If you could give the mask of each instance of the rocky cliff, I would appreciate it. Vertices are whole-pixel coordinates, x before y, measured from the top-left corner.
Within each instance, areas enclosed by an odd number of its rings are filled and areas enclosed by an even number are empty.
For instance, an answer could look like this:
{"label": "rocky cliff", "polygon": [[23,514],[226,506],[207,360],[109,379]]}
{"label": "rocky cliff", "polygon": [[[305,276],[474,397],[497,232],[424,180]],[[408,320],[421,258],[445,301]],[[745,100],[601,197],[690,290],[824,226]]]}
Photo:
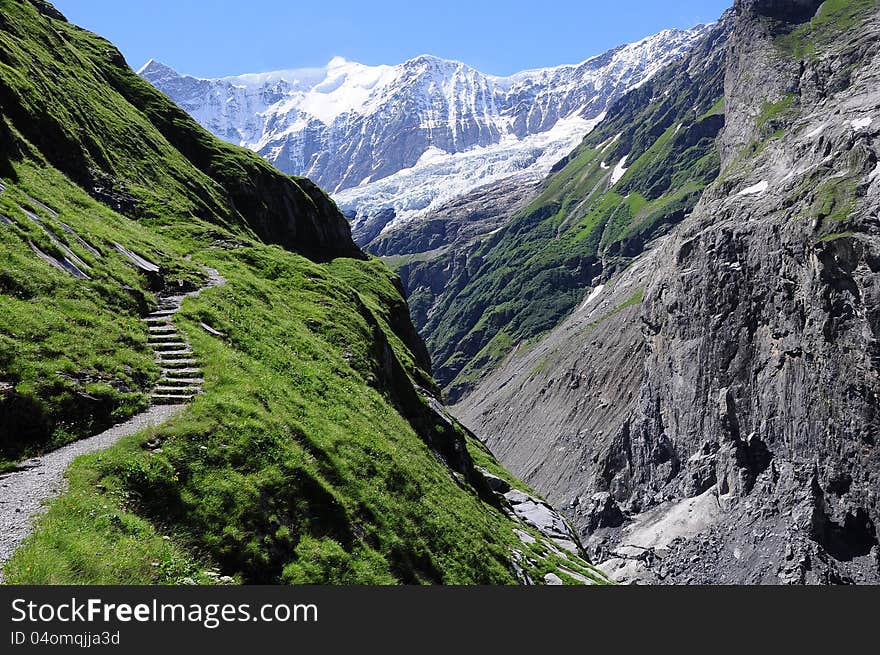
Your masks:
{"label": "rocky cliff", "polygon": [[880,55],[880,18],[875,1],[740,0],[733,9],[731,38],[724,50],[725,125],[716,143],[723,169],[690,214],[669,236],[656,242],[617,277],[596,289],[576,313],[531,351],[515,353],[462,404],[460,412],[510,466],[567,510],[609,572],[621,579],[666,582],[779,583],[877,582],[880,578],[878,417],[880,300],[880,166],[878,160]]}
{"label": "rocky cliff", "polygon": [[714,26],[687,56],[626,96],[609,110],[608,117],[571,153],[559,163],[538,190],[496,233],[490,234],[469,248],[458,248],[453,271],[440,295],[425,294],[420,276],[409,276],[411,293],[431,301],[422,330],[435,361],[437,378],[453,403],[469,391],[485,372],[497,365],[515,344],[533,339],[555,326],[584,299],[584,289],[611,278],[644,250],[645,244],[665,233],[689,214],[706,186],[716,178],[721,167],[714,140],[723,125],[723,48],[732,22],[727,17]]}

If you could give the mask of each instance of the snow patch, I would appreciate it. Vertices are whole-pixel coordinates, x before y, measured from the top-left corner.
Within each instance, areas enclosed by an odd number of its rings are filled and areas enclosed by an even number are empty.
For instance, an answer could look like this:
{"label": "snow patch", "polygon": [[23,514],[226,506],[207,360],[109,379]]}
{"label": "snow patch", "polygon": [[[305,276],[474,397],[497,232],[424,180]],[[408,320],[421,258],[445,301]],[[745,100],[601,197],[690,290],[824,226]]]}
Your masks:
{"label": "snow patch", "polygon": [[430,146],[420,157],[415,166],[417,167],[422,166],[426,166],[432,163],[441,161],[445,157],[449,155],[447,152],[435,146]]}
{"label": "snow patch", "polygon": [[857,130],[869,127],[873,121],[872,117],[864,117],[859,119],[855,119],[851,121],[851,126],[856,130]]}
{"label": "snow patch", "polygon": [[497,145],[479,146],[460,153],[448,153],[436,147],[429,148],[415,165],[368,184],[332,194],[340,209],[348,215],[355,215],[354,226],[388,208],[394,211],[395,218],[384,227],[383,234],[416,220],[425,213],[438,208],[455,198],[486,184],[518,176],[539,179],[545,176],[556,163],[571,152],[595,126],[602,116],[589,120],[574,115],[560,121],[549,131],[528,136],[520,140],[514,138],[506,139]]}
{"label": "snow patch", "polygon": [[582,310],[586,308],[589,305],[601,294],[605,287],[606,286],[602,284],[597,286],[590,294],[583,303],[580,308]]}
{"label": "snow patch", "polygon": [[817,137],[825,130],[826,126],[822,124],[804,136],[807,139],[812,139]]}
{"label": "snow patch", "polygon": [[[574,149],[605,114],[594,113],[632,86],[638,86],[688,51],[711,27],[701,25],[691,30],[668,30],[576,64],[526,71],[507,77],[489,76],[463,63],[424,55],[393,66],[370,66],[335,56],[324,66],[206,79],[180,74],[151,60],[140,73],[179,104],[212,133],[225,140],[255,150],[283,171],[311,177],[331,189],[355,224],[387,212],[395,213],[388,230],[475,188],[506,178],[542,177]],[[415,154],[393,144],[385,129],[393,117],[403,116],[406,129],[419,129]],[[519,127],[526,116],[530,132],[523,136]],[[620,133],[601,146],[606,150],[621,137]],[[345,152],[346,164],[338,166],[338,152]]]}
{"label": "snow patch", "polygon": [[604,161],[603,160],[600,164],[600,168],[603,170],[606,170],[610,168],[606,162]]}
{"label": "snow patch", "polygon": [[737,196],[752,195],[762,194],[768,190],[769,186],[768,181],[764,180],[754,185],[749,187],[742,190],[736,194]]}
{"label": "snow patch", "polygon": [[611,184],[612,186],[622,179],[628,169],[625,165],[629,155],[625,155],[620,161],[617,165],[612,173],[611,180]]}
{"label": "snow patch", "polygon": [[604,152],[612,145],[622,136],[622,132],[621,132],[605,142],[600,146],[600,152]]}

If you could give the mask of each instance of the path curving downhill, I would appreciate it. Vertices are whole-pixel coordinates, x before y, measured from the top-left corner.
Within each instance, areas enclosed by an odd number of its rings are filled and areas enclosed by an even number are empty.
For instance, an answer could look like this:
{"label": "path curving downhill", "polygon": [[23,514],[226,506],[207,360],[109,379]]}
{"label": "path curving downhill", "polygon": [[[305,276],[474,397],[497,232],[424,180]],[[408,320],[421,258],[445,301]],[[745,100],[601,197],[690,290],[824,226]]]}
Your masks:
{"label": "path curving downhill", "polygon": [[186,298],[195,296],[206,289],[222,285],[226,282],[214,269],[208,269],[208,278],[205,285],[196,291],[184,294],[160,296],[158,310],[144,318],[150,333],[149,342],[163,371],[151,396],[151,406],[146,410],[98,435],[77,441],[42,456],[24,461],[16,471],[0,476],[0,583],[4,582],[2,568],[25,538],[32,532],[37,517],[45,510],[47,502],[62,493],[66,485],[64,474],[72,460],[78,456],[108,448],[124,437],[163,423],[182,411],[201,389],[202,380],[200,367],[185,339],[173,324],[173,318]]}

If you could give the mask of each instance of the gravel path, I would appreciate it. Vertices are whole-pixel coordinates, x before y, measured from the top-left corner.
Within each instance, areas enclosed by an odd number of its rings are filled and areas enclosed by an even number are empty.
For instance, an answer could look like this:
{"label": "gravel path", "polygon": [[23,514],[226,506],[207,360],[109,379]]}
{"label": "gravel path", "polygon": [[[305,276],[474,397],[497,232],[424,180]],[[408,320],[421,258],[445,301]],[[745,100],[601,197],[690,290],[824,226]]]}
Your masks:
{"label": "gravel path", "polygon": [[149,427],[159,425],[183,410],[186,405],[163,405],[152,407],[129,420],[95,436],[77,441],[43,456],[24,461],[17,471],[0,476],[0,566],[4,565],[22,541],[31,531],[35,519],[46,507],[46,502],[63,492],[66,482],[64,474],[69,464],[75,457],[107,448],[122,438]]}
{"label": "gravel path", "polygon": [[[158,386],[152,397],[153,405],[142,413],[95,436],[77,441],[42,456],[21,462],[18,470],[0,476],[0,583],[4,582],[2,568],[20,544],[32,532],[35,521],[46,508],[48,501],[60,494],[66,486],[65,471],[75,457],[108,448],[124,437],[163,423],[182,411],[201,387],[195,380],[200,372],[197,368],[174,369],[180,389],[168,389]],[[205,289],[225,284],[225,280],[214,269],[207,269],[208,279],[202,288],[194,292],[160,298],[160,309],[144,319],[150,327],[150,344],[156,352],[158,362],[163,368],[160,385],[175,381],[165,369],[169,357],[160,344],[162,331],[173,336],[172,341],[182,339],[171,322],[185,298],[195,296]],[[192,371],[192,376],[184,380],[180,375]],[[157,324],[166,328],[157,330]],[[187,356],[191,356],[186,344]]]}

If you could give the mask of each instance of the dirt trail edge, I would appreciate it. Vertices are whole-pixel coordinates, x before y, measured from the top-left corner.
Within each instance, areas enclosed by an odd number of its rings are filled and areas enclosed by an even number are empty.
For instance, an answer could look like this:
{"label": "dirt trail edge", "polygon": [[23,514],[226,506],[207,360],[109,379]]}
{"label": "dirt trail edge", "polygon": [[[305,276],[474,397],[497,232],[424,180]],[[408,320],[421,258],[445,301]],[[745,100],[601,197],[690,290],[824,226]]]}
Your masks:
{"label": "dirt trail edge", "polygon": [[[188,402],[201,390],[198,364],[187,351],[186,367],[174,368],[176,362],[169,359],[165,351],[151,338],[150,343],[157,354],[157,360],[164,369],[152,397],[152,405],[146,410],[100,434],[74,442],[42,456],[24,461],[16,471],[0,476],[0,583],[4,582],[2,569],[19,545],[33,530],[36,518],[44,511],[49,500],[59,495],[66,487],[65,471],[72,460],[78,456],[108,448],[124,437],[163,423],[182,411]],[[174,335],[175,342],[184,344],[172,323],[173,316],[178,312],[185,298],[195,296],[207,289],[225,284],[225,280],[214,269],[207,269],[208,278],[204,287],[190,293],[164,296],[159,299],[159,310],[144,319],[150,328],[151,335],[155,333],[158,313],[161,317],[160,324]],[[168,380],[183,379],[186,374],[192,375],[192,383],[188,380],[180,391],[168,389]],[[178,374],[171,378],[172,371]]]}

